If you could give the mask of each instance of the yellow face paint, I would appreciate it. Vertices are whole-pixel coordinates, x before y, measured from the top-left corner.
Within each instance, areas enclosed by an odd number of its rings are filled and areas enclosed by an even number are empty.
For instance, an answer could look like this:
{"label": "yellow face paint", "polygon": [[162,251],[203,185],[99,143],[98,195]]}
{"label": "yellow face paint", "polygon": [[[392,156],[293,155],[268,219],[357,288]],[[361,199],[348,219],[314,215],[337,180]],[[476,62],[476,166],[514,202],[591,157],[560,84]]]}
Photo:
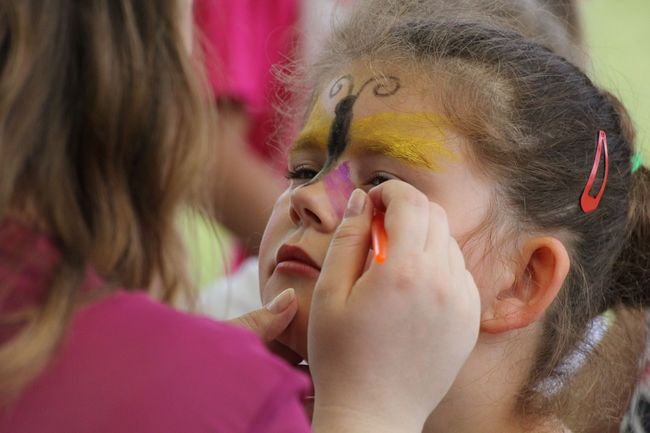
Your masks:
{"label": "yellow face paint", "polygon": [[[392,113],[380,113],[353,120],[351,125],[348,151],[353,153],[374,152],[403,161],[409,164],[435,170],[440,170],[439,160],[443,158],[453,161],[458,160],[458,156],[445,145],[446,139],[444,129],[448,122],[442,116],[431,113]],[[318,102],[315,107],[292,149],[292,152],[308,147],[326,148],[333,116],[325,112]]]}
{"label": "yellow face paint", "polygon": [[294,152],[304,147],[311,147],[326,148],[329,135],[329,131],[333,120],[333,116],[325,112],[320,103],[317,101],[304,127],[301,131],[291,151]]}
{"label": "yellow face paint", "polygon": [[443,158],[454,161],[458,156],[445,145],[446,139],[444,128],[448,123],[444,118],[436,114],[428,113],[381,113],[353,120],[350,132],[351,152],[376,152],[405,162],[412,165],[423,167],[433,170],[437,170],[441,168],[439,160]]}

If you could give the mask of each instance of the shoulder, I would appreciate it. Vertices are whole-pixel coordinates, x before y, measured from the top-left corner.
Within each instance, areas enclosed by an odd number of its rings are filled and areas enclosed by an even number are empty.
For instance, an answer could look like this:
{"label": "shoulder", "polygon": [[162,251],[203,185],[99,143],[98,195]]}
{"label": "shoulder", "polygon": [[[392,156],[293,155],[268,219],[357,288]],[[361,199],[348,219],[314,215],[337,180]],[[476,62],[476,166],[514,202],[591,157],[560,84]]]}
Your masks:
{"label": "shoulder", "polygon": [[120,407],[120,416],[115,422],[121,423],[120,428],[135,431],[205,431],[206,426],[215,431],[248,431],[251,420],[258,419],[269,399],[276,394],[287,407],[299,404],[301,396],[307,389],[307,379],[269,353],[259,339],[250,332],[208,318],[183,313],[161,304],[142,294],[119,293],[79,311],[72,322],[65,349],[57,373],[59,377],[77,375],[69,390],[72,399],[89,394],[102,395],[102,401]]}
{"label": "shoulder", "polygon": [[[146,337],[146,344],[150,349],[157,345],[164,346],[171,343],[194,347],[193,352],[199,352],[203,355],[215,351],[215,343],[220,342],[233,344],[241,350],[257,350],[263,348],[255,335],[244,329],[235,327],[203,316],[186,313],[156,301],[146,294],[141,292],[130,293],[126,292],[120,292],[83,308],[76,314],[72,331],[76,333],[110,331],[114,337],[128,335],[130,341]],[[210,342],[206,345],[196,343],[205,343]]]}
{"label": "shoulder", "polygon": [[[160,369],[171,362],[176,367],[193,367],[185,372],[177,371],[178,375],[184,374],[184,379],[189,379],[195,374],[208,373],[210,377],[221,377],[219,371],[232,370],[246,374],[240,381],[253,380],[271,384],[276,376],[296,376],[294,371],[282,361],[270,354],[258,337],[248,330],[202,316],[182,312],[160,303],[141,293],[135,294],[121,292],[79,312],[71,330],[72,334],[93,333],[95,338],[101,335],[107,345],[113,344],[125,353],[140,357],[155,358]],[[222,378],[221,387],[226,383],[227,376]]]}

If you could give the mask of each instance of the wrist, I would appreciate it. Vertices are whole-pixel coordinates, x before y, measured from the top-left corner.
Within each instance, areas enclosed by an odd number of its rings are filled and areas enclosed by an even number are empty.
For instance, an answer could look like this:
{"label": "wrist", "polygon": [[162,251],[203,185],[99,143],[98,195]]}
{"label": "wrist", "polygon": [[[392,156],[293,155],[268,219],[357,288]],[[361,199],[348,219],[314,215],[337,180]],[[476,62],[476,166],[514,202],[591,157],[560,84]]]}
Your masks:
{"label": "wrist", "polygon": [[348,407],[319,405],[317,399],[313,410],[312,431],[318,433],[422,433],[423,423],[413,423],[410,416],[405,416],[399,420],[393,419],[385,413],[370,413],[363,411],[353,409]]}

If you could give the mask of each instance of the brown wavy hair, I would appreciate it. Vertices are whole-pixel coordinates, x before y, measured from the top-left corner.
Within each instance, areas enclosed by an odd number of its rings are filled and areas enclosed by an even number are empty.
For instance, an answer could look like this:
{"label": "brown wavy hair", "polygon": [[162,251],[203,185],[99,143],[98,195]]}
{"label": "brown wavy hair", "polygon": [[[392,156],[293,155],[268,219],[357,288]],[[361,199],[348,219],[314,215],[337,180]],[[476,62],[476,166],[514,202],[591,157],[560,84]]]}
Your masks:
{"label": "brown wavy hair", "polygon": [[[193,288],[186,271],[182,244],[176,229],[179,208],[204,204],[199,184],[209,166],[210,106],[197,57],[187,50],[181,24],[182,1],[176,0],[139,1],[135,0],[25,0],[0,2],[0,221],[15,214],[44,229],[63,253],[42,304],[16,315],[0,317],[2,326],[20,326],[20,331],[0,346],[0,395],[10,396],[28,383],[47,361],[65,331],[68,318],[79,300],[79,285],[89,264],[112,286],[132,290],[146,288],[163,302],[191,302]],[[10,280],[0,281],[0,294],[6,297],[12,286]]]}

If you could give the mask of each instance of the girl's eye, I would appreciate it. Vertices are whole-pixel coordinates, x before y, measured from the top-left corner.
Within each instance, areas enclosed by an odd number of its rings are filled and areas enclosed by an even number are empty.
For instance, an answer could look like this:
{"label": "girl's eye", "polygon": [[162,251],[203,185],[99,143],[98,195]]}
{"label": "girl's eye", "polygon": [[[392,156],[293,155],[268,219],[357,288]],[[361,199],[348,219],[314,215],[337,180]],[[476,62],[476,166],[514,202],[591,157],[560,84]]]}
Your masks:
{"label": "girl's eye", "polygon": [[386,174],[380,173],[372,176],[367,183],[373,187],[392,179],[395,179],[395,177]]}
{"label": "girl's eye", "polygon": [[312,168],[304,166],[299,166],[293,169],[289,169],[286,174],[286,178],[294,182],[298,182],[298,183],[307,181],[315,177],[318,171]]}

